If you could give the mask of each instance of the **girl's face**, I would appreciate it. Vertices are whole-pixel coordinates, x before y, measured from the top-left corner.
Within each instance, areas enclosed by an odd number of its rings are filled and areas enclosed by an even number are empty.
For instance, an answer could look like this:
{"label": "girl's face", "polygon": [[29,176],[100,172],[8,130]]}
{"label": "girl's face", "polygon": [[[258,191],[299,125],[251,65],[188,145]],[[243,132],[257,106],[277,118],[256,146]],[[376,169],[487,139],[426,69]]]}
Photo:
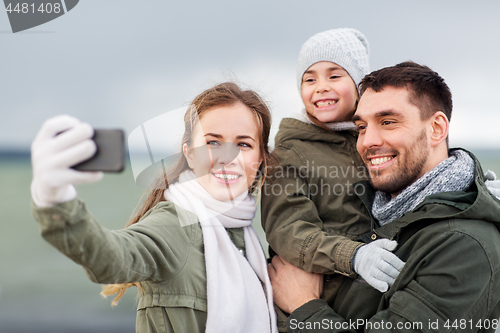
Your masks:
{"label": "girl's face", "polygon": [[315,63],[315,64],[308,68],[303,75],[301,90],[301,96],[307,112],[315,117],[320,121],[324,123],[343,121],[349,121],[354,114],[358,97],[358,93],[354,82],[348,73],[340,66],[334,63],[326,61]]}
{"label": "girl's face", "polygon": [[249,108],[241,103],[237,103],[229,106],[218,107],[203,113],[193,131],[192,146],[183,145],[183,151],[189,165],[195,174],[199,183],[216,199],[222,201],[232,200],[247,190],[255,180],[256,174],[262,161],[260,143],[260,127],[255,116]]}

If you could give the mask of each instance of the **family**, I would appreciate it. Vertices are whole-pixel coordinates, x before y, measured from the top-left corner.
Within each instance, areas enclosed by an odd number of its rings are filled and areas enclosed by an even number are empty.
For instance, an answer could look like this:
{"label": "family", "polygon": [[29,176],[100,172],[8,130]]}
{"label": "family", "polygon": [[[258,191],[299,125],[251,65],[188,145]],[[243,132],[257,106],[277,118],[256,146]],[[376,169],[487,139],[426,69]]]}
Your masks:
{"label": "family", "polygon": [[[221,83],[197,95],[186,111],[181,147],[183,154],[175,166],[158,176],[139,208],[123,230],[109,230],[101,226],[78,197],[75,184],[96,182],[103,178],[102,172],[79,172],[70,167],[94,155],[93,127],[65,114],[46,121],[32,143],[32,211],[44,239],[83,268],[91,281],[104,284],[102,295],[116,295],[114,302],[118,301],[128,288],[135,286],[139,292],[136,332],[371,332],[454,331],[495,332],[500,314],[500,185],[491,171],[485,175],[473,153],[447,145],[452,106],[451,93],[443,78],[426,66],[408,61],[369,73],[369,48],[367,38],[356,29],[335,29],[315,34],[303,45],[298,59],[297,80],[305,110],[281,121],[273,152],[268,145],[271,122],[271,111],[257,94],[232,83]],[[270,264],[251,224],[260,198],[261,220],[269,244]]]}

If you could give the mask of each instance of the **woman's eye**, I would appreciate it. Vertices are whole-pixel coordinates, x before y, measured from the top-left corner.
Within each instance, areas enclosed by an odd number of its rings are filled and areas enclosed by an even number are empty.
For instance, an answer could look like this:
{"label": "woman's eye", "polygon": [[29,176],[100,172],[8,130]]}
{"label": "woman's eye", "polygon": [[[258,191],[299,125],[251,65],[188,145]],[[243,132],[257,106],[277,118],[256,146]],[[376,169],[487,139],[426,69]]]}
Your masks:
{"label": "woman's eye", "polygon": [[340,75],[334,75],[330,76],[330,79],[333,79],[340,78]]}
{"label": "woman's eye", "polygon": [[208,141],[207,144],[208,146],[215,147],[220,146],[220,143],[217,141]]}
{"label": "woman's eye", "polygon": [[238,146],[241,147],[252,148],[252,146],[250,144],[246,143],[239,143]]}
{"label": "woman's eye", "polygon": [[306,78],[305,80],[304,78],[304,82],[310,83],[315,81],[313,80],[315,79],[310,78]]}

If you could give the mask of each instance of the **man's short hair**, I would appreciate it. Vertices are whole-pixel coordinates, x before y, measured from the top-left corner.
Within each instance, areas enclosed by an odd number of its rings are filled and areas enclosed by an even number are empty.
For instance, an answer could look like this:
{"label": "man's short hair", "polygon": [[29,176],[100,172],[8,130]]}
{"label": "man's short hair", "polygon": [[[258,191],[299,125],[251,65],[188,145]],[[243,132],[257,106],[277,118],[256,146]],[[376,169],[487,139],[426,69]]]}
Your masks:
{"label": "man's short hair", "polygon": [[409,90],[410,96],[409,101],[420,109],[420,116],[422,120],[426,120],[436,112],[441,110],[451,121],[452,105],[452,97],[450,89],[439,74],[433,71],[428,67],[411,61],[407,61],[391,67],[387,67],[373,72],[365,76],[360,83],[360,90],[361,96],[367,89],[371,89],[379,93],[385,86],[401,87],[405,87]]}

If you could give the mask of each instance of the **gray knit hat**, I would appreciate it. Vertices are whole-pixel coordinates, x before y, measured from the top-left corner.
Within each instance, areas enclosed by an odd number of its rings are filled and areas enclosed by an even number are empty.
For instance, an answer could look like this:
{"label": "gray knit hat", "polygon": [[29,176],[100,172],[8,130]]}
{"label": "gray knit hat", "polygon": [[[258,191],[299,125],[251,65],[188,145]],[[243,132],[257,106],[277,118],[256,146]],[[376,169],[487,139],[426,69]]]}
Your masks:
{"label": "gray knit hat", "polygon": [[353,80],[357,87],[359,83],[365,75],[369,73],[369,47],[367,39],[362,33],[357,30],[349,28],[339,28],[318,33],[308,39],[301,49],[298,62],[297,71],[297,75],[299,90],[301,90],[302,78],[305,71],[314,64],[321,61],[329,61],[337,64],[346,70]]}

